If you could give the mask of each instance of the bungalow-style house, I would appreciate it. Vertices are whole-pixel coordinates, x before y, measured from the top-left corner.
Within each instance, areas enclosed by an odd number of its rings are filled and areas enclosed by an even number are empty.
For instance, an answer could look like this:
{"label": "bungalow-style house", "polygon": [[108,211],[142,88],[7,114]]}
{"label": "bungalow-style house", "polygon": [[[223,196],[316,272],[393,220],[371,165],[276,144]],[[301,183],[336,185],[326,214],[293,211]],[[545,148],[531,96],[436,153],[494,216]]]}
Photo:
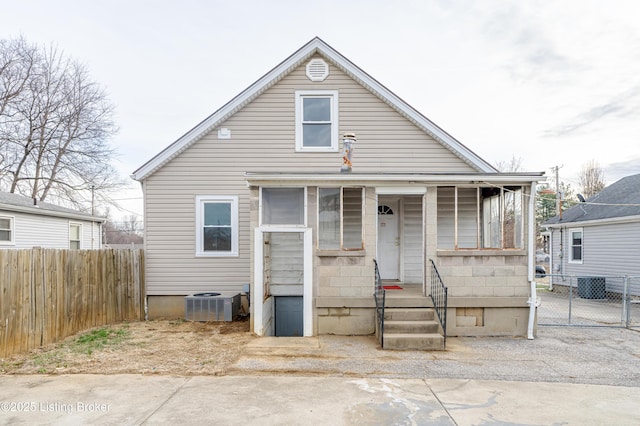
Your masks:
{"label": "bungalow-style house", "polygon": [[553,275],[550,277],[552,285],[579,285],[578,280],[572,280],[568,277],[601,278],[591,282],[583,279],[584,287],[580,288],[581,295],[590,298],[603,298],[606,292],[624,293],[624,276],[634,276],[629,289],[630,294],[640,295],[640,174],[635,174],[621,179],[583,202],[577,204],[563,212],[561,216],[555,216],[542,225],[548,229],[550,236],[550,268]]}
{"label": "bungalow-style house", "polygon": [[0,249],[24,249],[36,247],[64,249],[98,249],[102,246],[101,242],[102,226],[104,219],[71,209],[40,201],[14,193],[0,192]]}
{"label": "bungalow-style house", "polygon": [[251,284],[251,330],[260,335],[372,334],[375,329],[375,259],[382,279],[401,288],[394,295],[406,294],[405,299],[427,299],[432,260],[449,291],[448,335],[527,335],[534,267],[535,222],[533,193],[543,173],[501,173],[320,39],[316,37],[133,173],[132,177],[141,182],[144,196],[147,301],[149,318],[184,316],[185,296],[201,292],[242,291],[245,284]]}

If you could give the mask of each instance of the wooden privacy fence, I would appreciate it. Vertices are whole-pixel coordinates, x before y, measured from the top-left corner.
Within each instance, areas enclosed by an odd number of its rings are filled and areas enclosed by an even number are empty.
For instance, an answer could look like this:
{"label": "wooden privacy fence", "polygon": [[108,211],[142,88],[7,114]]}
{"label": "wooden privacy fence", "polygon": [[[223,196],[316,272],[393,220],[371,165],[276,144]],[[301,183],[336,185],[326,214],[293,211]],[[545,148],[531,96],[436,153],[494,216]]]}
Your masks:
{"label": "wooden privacy fence", "polygon": [[144,251],[134,249],[68,250],[37,248],[25,250],[0,250],[0,356],[23,352],[62,339],[79,331],[93,327],[126,320],[144,320]]}

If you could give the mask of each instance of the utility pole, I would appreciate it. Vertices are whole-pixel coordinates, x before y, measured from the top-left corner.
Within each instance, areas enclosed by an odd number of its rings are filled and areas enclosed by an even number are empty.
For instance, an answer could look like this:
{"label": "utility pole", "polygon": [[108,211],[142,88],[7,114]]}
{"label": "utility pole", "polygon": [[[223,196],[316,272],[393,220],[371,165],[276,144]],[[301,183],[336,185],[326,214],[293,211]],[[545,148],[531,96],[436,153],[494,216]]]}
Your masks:
{"label": "utility pole", "polygon": [[562,219],[562,194],[560,190],[559,171],[559,169],[564,166],[556,166],[551,169],[555,172],[556,195],[556,212],[558,216],[559,214],[560,219]]}

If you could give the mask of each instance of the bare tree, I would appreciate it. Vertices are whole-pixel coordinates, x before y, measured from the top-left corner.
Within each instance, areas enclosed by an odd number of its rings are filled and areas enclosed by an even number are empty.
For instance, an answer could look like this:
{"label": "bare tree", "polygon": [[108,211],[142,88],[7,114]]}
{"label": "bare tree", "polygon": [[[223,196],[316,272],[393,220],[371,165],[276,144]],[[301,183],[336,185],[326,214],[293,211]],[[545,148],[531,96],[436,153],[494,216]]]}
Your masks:
{"label": "bare tree", "polygon": [[41,49],[21,38],[0,41],[0,135],[1,148],[0,188],[41,200],[52,198],[75,207],[84,206],[91,197],[92,186],[98,199],[108,197],[108,191],[121,187],[123,183],[111,165],[116,152],[109,146],[109,140],[117,130],[113,118],[113,108],[101,86],[92,81],[84,65],[67,57],[56,48]]}
{"label": "bare tree", "polygon": [[123,232],[130,235],[135,236],[142,236],[143,231],[142,220],[135,214],[131,214],[121,219],[119,229]]}
{"label": "bare tree", "polygon": [[107,219],[103,226],[104,237],[103,242],[106,244],[143,244],[143,227],[142,222],[137,215],[132,214],[117,221],[112,218],[111,217],[108,207],[103,215]]}
{"label": "bare tree", "polygon": [[21,102],[32,74],[34,66],[38,59],[37,47],[31,46],[22,38],[9,40],[0,40],[0,141],[4,142],[0,146],[0,182],[11,170],[10,164],[11,152],[7,139],[11,129],[18,124],[14,106]]}
{"label": "bare tree", "polygon": [[596,160],[591,160],[591,161],[583,165],[579,176],[579,182],[582,189],[582,194],[586,199],[598,193],[605,187],[604,172]]}
{"label": "bare tree", "polygon": [[522,171],[522,161],[523,161],[521,157],[515,157],[515,155],[508,161],[501,160],[496,163],[496,168],[501,172],[518,172]]}

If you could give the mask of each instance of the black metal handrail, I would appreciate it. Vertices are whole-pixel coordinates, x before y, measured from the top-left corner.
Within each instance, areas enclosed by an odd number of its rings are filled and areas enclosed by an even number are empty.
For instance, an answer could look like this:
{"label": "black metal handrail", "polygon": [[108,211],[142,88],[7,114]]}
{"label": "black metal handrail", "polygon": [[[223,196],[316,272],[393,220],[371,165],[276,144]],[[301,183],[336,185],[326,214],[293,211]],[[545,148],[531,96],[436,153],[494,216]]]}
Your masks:
{"label": "black metal handrail", "polygon": [[430,294],[434,307],[436,313],[443,330],[444,345],[446,348],[446,336],[447,316],[448,294],[448,289],[444,284],[434,262],[430,258],[431,269],[430,290]]}
{"label": "black metal handrail", "polygon": [[374,295],[376,306],[376,318],[378,327],[378,331],[381,347],[384,348],[384,323],[386,291],[383,286],[377,262],[374,258],[375,276],[375,288]]}

